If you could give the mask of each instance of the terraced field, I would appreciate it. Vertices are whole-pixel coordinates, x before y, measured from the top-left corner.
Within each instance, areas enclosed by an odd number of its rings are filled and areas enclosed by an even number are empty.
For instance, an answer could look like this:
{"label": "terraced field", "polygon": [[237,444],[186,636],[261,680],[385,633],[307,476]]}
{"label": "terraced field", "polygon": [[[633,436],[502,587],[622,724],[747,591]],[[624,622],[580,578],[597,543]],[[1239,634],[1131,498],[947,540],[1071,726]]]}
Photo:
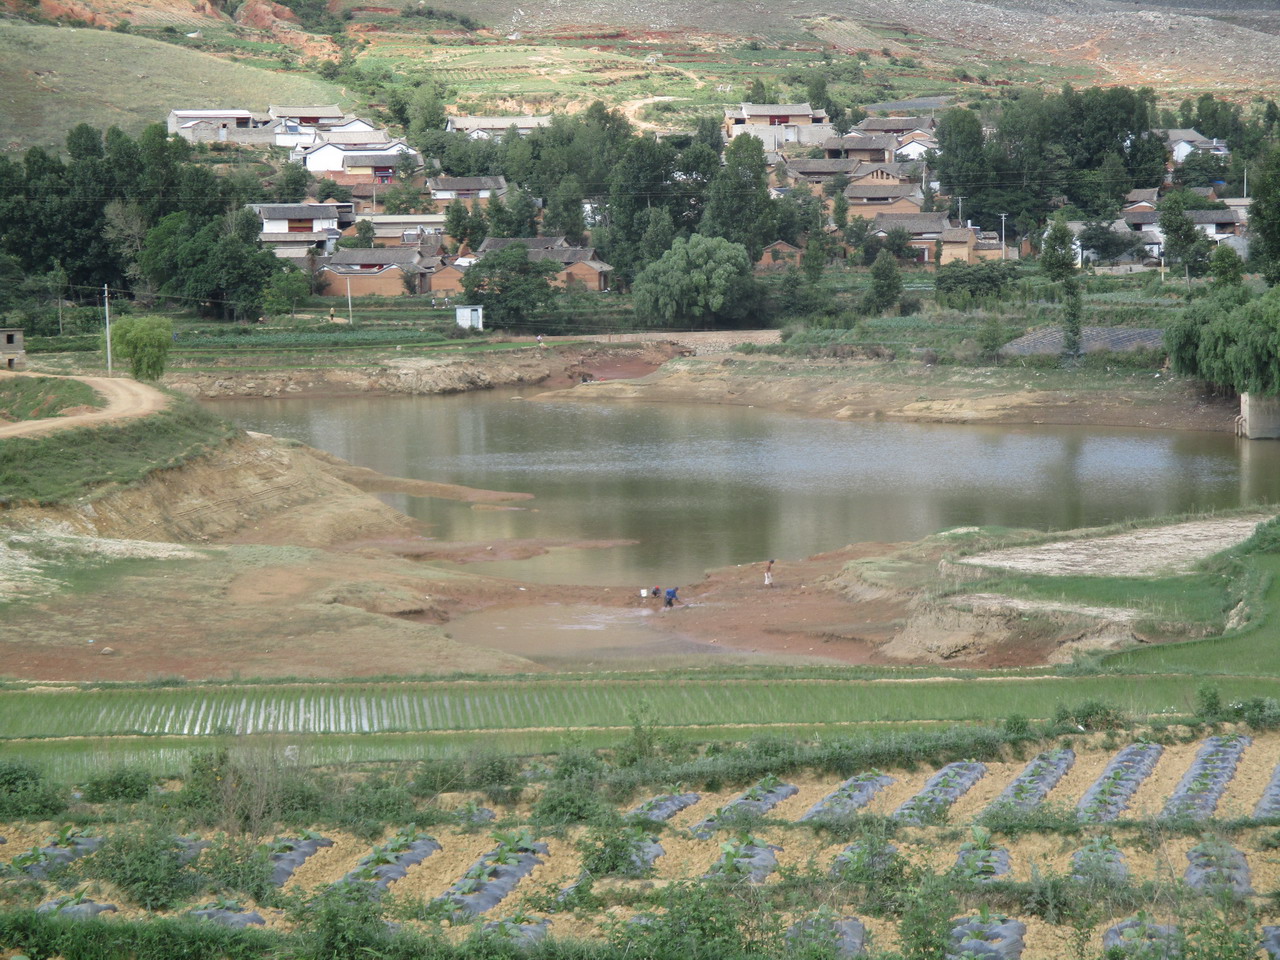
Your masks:
{"label": "terraced field", "polygon": [[[594,899],[573,896],[586,871],[582,827],[540,836],[529,823],[535,808],[528,800],[501,810],[496,830],[479,795],[445,794],[434,804],[462,810],[465,823],[421,830],[396,823],[375,841],[328,830],[324,839],[284,838],[271,847],[277,880],[288,891],[313,894],[333,884],[370,883],[390,893],[410,924],[427,928],[448,917],[454,937],[474,922],[507,924],[525,937],[600,937],[609,925],[634,923],[654,909],[644,894],[673,883],[730,881],[777,894],[779,923],[803,923],[819,906],[821,923],[844,921],[869,935],[877,951],[898,948],[899,927],[891,918],[851,912],[859,885],[868,882],[869,850],[885,872],[889,862],[949,877],[963,904],[978,911],[968,922],[1002,926],[1010,948],[1003,956],[1055,960],[1080,943],[1081,926],[1052,921],[1042,910],[1008,909],[1038,883],[1099,883],[1098,870],[1112,871],[1110,883],[1143,888],[1147,932],[1177,919],[1197,897],[1252,904],[1263,923],[1279,921],[1280,855],[1274,848],[1276,815],[1280,810],[1280,735],[1222,734],[1127,746],[1094,734],[1034,757],[1001,762],[952,764],[940,769],[865,771],[845,781],[830,776],[769,777],[745,791],[722,789],[658,795],[645,804],[621,806],[639,877],[593,877]],[[44,841],[58,824],[0,826],[0,863],[10,863]],[[1092,954],[1100,954],[1107,931],[1132,918],[1129,909],[1093,916],[1085,935]],[[1131,770],[1122,799],[1100,815],[1096,801],[1119,770]],[[1055,811],[1058,827],[1023,833],[1007,825],[1041,810]],[[282,911],[242,903],[275,929],[290,927]],[[808,909],[799,909],[785,891],[805,890]],[[145,912],[121,903],[123,919],[144,918]],[[1135,749],[1148,758],[1136,766],[1128,762]],[[1077,828],[1072,811],[1088,824]]]}

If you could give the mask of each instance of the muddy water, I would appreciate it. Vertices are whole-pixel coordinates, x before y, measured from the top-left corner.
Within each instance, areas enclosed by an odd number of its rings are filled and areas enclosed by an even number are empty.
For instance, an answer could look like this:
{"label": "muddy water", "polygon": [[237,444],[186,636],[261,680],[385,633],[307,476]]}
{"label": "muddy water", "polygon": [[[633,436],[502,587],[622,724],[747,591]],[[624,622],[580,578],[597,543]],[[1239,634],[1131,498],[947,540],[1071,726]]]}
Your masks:
{"label": "muddy water", "polygon": [[978,525],[1064,529],[1178,512],[1280,502],[1280,444],[1242,441],[1216,434],[1036,426],[960,426],[815,420],[742,407],[524,402],[516,392],[495,392],[444,397],[225,400],[210,406],[248,428],[294,438],[387,474],[535,494],[536,499],[499,511],[456,502],[386,495],[387,502],[426,522],[440,540],[485,541],[513,538],[631,540],[634,545],[589,549],[558,548],[530,560],[487,563],[470,569],[535,582],[556,582],[635,587],[694,582],[710,567],[805,556],[854,542],[911,540],[951,527]]}

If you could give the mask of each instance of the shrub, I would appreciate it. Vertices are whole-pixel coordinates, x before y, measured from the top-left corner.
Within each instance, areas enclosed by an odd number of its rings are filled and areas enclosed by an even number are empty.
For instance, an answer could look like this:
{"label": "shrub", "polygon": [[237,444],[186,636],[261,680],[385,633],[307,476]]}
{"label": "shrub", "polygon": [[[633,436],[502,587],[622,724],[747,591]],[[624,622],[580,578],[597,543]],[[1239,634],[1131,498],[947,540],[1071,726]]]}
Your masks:
{"label": "shrub", "polygon": [[189,857],[173,836],[157,825],[141,829],[124,829],[108,837],[101,848],[85,860],[81,869],[87,877],[112,882],[133,901],[144,909],[167,909],[196,894],[199,888],[199,877],[189,862]]}
{"label": "shrub", "polygon": [[91,778],[85,785],[83,791],[83,799],[90,803],[100,803],[114,801],[133,802],[144,799],[149,795],[154,783],[154,778],[150,772],[141,768],[125,766],[119,766]]}
{"label": "shrub", "polygon": [[541,826],[554,827],[582,823],[604,823],[617,819],[617,812],[595,790],[592,784],[583,780],[555,781],[548,785],[533,806],[532,815],[533,822]]}
{"label": "shrub", "polygon": [[444,757],[424,759],[419,766],[412,785],[413,792],[419,796],[427,796],[464,789],[468,784],[468,779],[465,761],[460,757]]}
{"label": "shrub", "polygon": [[0,761],[0,819],[26,817],[45,818],[55,816],[63,812],[68,805],[65,793],[62,789],[45,781],[42,772],[35,767],[23,761]]}
{"label": "shrub", "polygon": [[1096,730],[1117,729],[1124,725],[1125,717],[1119,709],[1100,700],[1090,699],[1073,706],[1060,705],[1055,712],[1054,723],[1059,726],[1070,725],[1084,728],[1086,730]]}
{"label": "shrub", "polygon": [[199,863],[204,885],[218,895],[243,894],[261,904],[269,904],[277,898],[278,890],[272,882],[273,869],[267,848],[245,838],[234,838],[223,835],[212,841],[202,854]]}

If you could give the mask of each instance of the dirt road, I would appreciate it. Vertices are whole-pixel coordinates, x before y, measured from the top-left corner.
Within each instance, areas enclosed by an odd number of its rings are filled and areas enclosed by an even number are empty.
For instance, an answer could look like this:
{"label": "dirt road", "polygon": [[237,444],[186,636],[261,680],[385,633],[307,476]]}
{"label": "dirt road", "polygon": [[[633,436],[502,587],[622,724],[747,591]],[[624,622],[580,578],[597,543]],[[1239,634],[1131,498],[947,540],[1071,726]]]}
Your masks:
{"label": "dirt road", "polygon": [[[169,397],[155,389],[133,380],[115,378],[82,376],[67,379],[76,379],[88,385],[107,400],[107,405],[100,409],[68,416],[0,424],[0,439],[36,435],[67,429],[147,416],[163,409],[169,403]],[[45,374],[4,372],[3,377],[30,376],[50,376]]]}

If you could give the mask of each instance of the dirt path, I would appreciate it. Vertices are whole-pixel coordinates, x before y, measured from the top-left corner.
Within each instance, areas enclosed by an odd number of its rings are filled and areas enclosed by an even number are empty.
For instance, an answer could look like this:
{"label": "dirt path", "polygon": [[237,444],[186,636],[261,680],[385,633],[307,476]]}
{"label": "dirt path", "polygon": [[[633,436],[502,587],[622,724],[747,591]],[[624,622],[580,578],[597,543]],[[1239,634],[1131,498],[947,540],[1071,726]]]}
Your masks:
{"label": "dirt path", "polygon": [[[107,400],[107,405],[103,408],[70,416],[32,420],[0,425],[0,439],[22,436],[38,435],[61,430],[147,416],[163,409],[170,399],[158,390],[133,380],[118,378],[79,376],[60,379],[75,379],[88,385]],[[12,377],[21,376],[49,377],[49,374],[6,372],[4,376]]]}

